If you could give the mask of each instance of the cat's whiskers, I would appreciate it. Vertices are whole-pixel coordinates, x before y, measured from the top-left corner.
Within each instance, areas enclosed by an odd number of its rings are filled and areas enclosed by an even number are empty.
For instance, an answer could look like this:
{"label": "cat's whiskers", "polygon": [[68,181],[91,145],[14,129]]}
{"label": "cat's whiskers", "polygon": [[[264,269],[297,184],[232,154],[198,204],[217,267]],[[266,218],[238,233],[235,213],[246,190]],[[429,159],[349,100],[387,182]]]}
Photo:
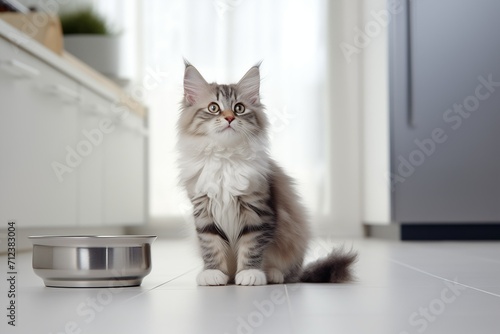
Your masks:
{"label": "cat's whiskers", "polygon": [[251,129],[247,129],[247,128],[243,126],[239,129],[239,133],[240,133],[245,137],[246,141],[246,142],[250,144],[250,147],[253,147],[258,144],[262,142],[261,138],[255,136],[255,132]]}

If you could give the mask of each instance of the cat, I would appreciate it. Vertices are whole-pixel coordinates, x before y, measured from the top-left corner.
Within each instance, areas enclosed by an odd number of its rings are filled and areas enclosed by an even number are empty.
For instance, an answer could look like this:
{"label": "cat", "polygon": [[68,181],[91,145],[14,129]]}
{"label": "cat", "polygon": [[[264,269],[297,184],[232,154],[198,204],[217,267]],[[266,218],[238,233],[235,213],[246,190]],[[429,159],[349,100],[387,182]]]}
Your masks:
{"label": "cat", "polygon": [[184,91],[178,123],[178,141],[180,180],[193,206],[193,215],[204,267],[197,277],[197,285],[225,285],[229,283],[240,285],[264,285],[268,283],[307,282],[347,282],[353,279],[351,266],[358,255],[353,252],[333,251],[326,257],[304,267],[303,263],[310,236],[305,210],[294,188],[294,182],[269,155],[268,129],[269,123],[260,99],[260,64],[251,67],[238,83],[227,85],[207,82],[194,66],[185,60]]}

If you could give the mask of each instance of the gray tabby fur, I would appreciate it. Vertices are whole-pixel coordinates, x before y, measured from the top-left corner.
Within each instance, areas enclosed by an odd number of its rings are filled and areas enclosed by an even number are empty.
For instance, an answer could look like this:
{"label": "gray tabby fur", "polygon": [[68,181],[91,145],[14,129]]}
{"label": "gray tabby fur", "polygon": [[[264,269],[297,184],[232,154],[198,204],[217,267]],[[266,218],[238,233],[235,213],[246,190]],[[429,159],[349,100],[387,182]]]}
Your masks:
{"label": "gray tabby fur", "polygon": [[310,282],[346,282],[352,279],[351,265],[356,259],[356,253],[333,252],[327,257],[303,268],[303,263],[310,235],[305,210],[294,188],[294,181],[269,157],[267,131],[269,126],[267,118],[260,100],[260,76],[259,65],[252,67],[237,84],[223,85],[208,83],[192,65],[186,62],[184,81],[184,93],[178,125],[178,139],[180,179],[193,205],[193,215],[205,269],[197,276],[198,285],[224,285],[231,281],[241,285],[260,285],[264,284],[305,281]]}

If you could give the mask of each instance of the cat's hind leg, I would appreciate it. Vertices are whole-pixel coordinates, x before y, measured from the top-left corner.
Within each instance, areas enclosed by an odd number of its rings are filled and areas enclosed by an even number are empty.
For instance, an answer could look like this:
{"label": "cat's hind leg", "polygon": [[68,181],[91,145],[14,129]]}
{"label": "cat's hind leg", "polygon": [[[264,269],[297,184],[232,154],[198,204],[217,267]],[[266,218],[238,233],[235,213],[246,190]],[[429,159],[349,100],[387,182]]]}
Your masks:
{"label": "cat's hind leg", "polygon": [[284,276],[283,272],[276,268],[270,268],[266,270],[266,275],[268,283],[275,284],[280,284],[284,283]]}

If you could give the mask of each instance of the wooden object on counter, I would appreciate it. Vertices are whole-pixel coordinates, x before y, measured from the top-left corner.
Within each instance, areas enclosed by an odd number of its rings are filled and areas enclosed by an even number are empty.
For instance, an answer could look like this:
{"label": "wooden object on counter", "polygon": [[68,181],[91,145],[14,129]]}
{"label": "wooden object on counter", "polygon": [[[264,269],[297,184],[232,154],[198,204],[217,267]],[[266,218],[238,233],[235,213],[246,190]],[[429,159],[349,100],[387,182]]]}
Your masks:
{"label": "wooden object on counter", "polygon": [[64,50],[63,43],[63,37],[62,28],[58,16],[50,14],[46,12],[34,12],[25,14],[21,13],[0,13],[0,19],[6,22],[22,32],[24,34],[32,38],[57,54],[62,55]]}

